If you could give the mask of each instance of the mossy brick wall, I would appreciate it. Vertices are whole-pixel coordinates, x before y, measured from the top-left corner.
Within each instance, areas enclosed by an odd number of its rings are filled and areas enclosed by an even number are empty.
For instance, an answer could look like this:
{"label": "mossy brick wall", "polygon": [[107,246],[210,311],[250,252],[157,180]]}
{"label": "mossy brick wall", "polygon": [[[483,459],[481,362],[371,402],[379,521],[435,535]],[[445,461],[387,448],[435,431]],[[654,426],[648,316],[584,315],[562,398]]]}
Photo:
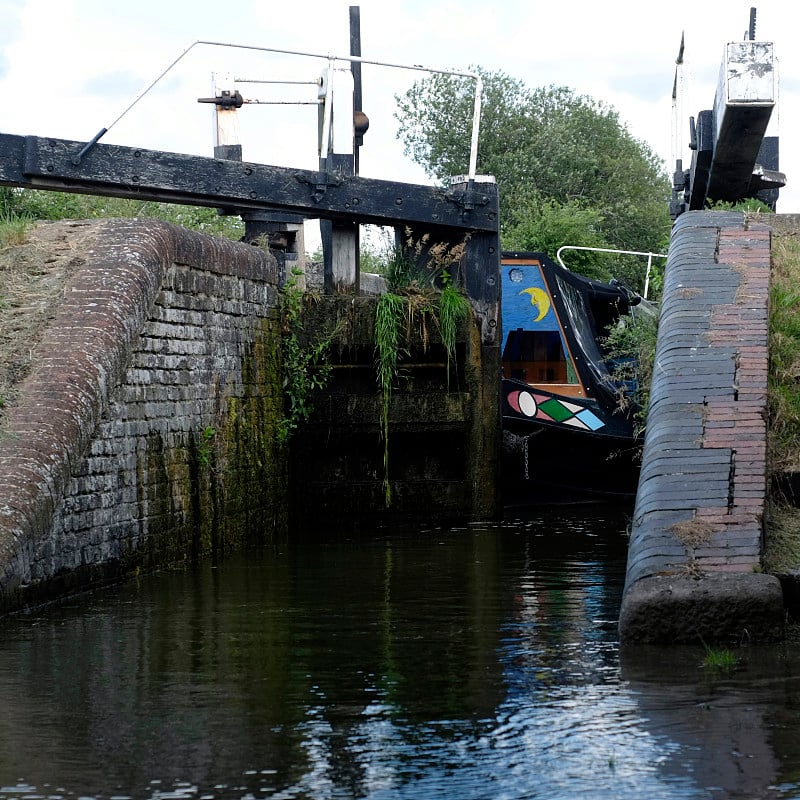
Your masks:
{"label": "mossy brick wall", "polygon": [[84,265],[68,278],[63,300],[34,353],[34,369],[21,386],[19,401],[5,416],[0,433],[0,609],[7,610],[78,587],[83,588],[141,567],[153,568],[264,541],[285,530],[287,502],[287,461],[276,443],[275,426],[283,404],[279,377],[278,270],[273,257],[259,248],[209,237],[160,222],[125,220],[93,223]]}

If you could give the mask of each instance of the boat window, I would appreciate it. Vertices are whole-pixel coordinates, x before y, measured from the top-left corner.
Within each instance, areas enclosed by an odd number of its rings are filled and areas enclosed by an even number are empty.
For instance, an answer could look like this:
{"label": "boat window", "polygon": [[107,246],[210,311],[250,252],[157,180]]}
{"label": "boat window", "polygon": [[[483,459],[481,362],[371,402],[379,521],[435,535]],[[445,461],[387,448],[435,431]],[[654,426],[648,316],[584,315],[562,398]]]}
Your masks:
{"label": "boat window", "polygon": [[571,362],[566,356],[560,331],[525,330],[520,328],[509,332],[502,356],[504,377],[511,378],[529,383],[555,383],[560,384],[577,383],[577,376]]}

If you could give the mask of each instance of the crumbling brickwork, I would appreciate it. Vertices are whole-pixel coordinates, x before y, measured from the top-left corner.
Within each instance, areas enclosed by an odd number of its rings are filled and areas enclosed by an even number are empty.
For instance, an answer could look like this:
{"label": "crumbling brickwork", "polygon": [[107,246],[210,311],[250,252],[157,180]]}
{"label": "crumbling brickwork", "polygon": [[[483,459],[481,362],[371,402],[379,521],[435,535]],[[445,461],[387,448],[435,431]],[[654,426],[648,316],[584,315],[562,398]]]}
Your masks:
{"label": "crumbling brickwork", "polygon": [[34,363],[0,429],[0,607],[12,608],[75,585],[84,587],[142,566],[151,567],[224,551],[252,540],[266,541],[286,526],[286,467],[274,433],[282,405],[279,364],[278,269],[273,257],[259,248],[214,238],[156,221],[100,221],[85,263],[67,281],[63,300],[35,350]]}

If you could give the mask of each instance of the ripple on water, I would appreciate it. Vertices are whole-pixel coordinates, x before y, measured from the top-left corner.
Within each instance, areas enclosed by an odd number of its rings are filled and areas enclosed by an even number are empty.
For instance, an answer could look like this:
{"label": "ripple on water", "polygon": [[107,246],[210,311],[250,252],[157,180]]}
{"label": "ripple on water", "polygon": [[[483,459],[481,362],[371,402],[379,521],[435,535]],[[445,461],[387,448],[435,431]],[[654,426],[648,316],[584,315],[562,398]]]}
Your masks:
{"label": "ripple on water", "polygon": [[759,667],[752,656],[732,681],[713,681],[699,669],[698,651],[621,663],[616,627],[625,563],[625,516],[572,509],[493,526],[380,533],[274,550],[191,572],[167,573],[7,624],[0,639],[0,736],[16,745],[0,759],[0,800],[44,797],[53,800],[230,800],[238,798],[413,800],[573,800],[578,797],[626,800],[646,798],[798,797],[798,785],[791,782],[800,767],[800,698],[792,675],[800,675],[800,659],[778,654]]}

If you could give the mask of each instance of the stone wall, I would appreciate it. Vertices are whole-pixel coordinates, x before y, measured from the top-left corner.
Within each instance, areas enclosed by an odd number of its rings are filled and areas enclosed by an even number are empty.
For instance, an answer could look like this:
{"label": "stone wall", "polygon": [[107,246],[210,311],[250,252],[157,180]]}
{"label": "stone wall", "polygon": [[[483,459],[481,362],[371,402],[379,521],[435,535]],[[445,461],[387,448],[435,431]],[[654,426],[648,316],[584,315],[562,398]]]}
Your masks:
{"label": "stone wall", "polygon": [[287,463],[276,442],[275,426],[282,410],[277,309],[278,269],[273,257],[258,248],[193,233],[161,222],[126,220],[91,223],[94,234],[83,265],[67,279],[63,300],[32,354],[33,369],[21,385],[15,406],[7,411],[0,427],[0,611],[18,607],[75,587],[84,588],[128,572],[222,552],[251,541],[263,542],[286,529]]}

